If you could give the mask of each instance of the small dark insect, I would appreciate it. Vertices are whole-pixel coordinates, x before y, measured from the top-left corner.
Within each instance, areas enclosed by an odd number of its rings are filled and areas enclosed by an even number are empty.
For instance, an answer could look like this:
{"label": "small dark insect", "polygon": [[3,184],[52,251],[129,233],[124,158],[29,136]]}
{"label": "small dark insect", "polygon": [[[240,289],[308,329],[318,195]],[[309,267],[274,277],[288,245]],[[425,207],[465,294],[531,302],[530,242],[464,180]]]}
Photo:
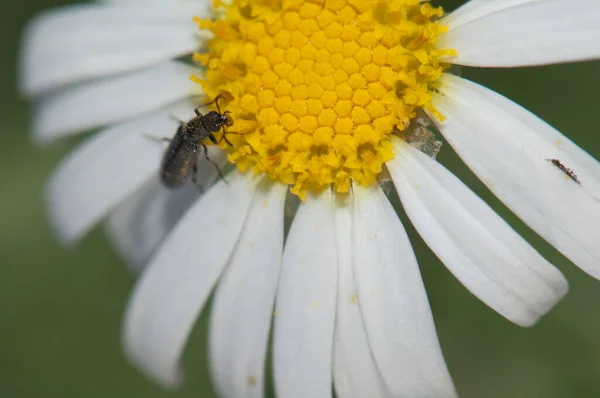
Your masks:
{"label": "small dark insect", "polygon": [[[173,189],[183,186],[191,175],[195,181],[197,170],[197,162],[201,146],[204,151],[204,157],[215,167],[222,179],[223,176],[218,166],[209,158],[204,140],[208,138],[212,143],[217,144],[224,139],[230,146],[231,144],[226,137],[227,132],[224,128],[232,125],[233,121],[228,111],[221,113],[218,102],[223,96],[219,95],[212,101],[204,104],[195,109],[196,116],[187,122],[181,121],[179,126],[164,155],[160,172],[161,181],[167,187]],[[211,111],[204,115],[198,110],[214,103],[218,111]],[[217,141],[214,132],[224,131],[221,140]]]}
{"label": "small dark insect", "polygon": [[574,171],[568,168],[561,163],[559,159],[546,159],[549,161],[562,171],[565,174],[578,184],[581,184],[577,176],[574,172]]}

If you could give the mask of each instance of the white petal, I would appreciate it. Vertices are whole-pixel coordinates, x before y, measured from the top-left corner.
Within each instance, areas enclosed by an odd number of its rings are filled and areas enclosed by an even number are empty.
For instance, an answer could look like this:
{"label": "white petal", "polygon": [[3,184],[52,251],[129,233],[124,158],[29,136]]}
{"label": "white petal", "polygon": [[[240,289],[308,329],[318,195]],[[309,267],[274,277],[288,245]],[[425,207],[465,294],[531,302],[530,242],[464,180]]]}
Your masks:
{"label": "white petal", "polygon": [[337,197],[334,214],[335,218],[335,229],[337,241],[339,270],[338,281],[338,297],[335,330],[334,353],[334,378],[335,390],[338,397],[347,398],[376,398],[389,396],[377,369],[369,343],[359,305],[352,266],[352,194],[345,197]]}
{"label": "white petal", "polygon": [[126,72],[145,67],[192,52],[201,46],[202,37],[206,37],[192,20],[194,16],[208,16],[207,7],[199,2],[177,2],[181,4],[137,7],[109,7],[89,4],[64,7],[46,12],[35,18],[26,29],[21,56],[21,90],[29,95],[37,95],[50,89],[84,80]]}
{"label": "white petal", "polygon": [[[52,222],[58,234],[65,244],[71,244],[79,239],[114,207],[138,189],[158,171],[164,149],[164,145],[145,136],[146,132],[159,131],[173,133],[176,129],[177,123],[171,119],[168,112],[164,111],[158,114],[144,117],[105,130],[92,136],[66,158],[53,175],[48,184],[46,194]],[[175,108],[185,108],[192,109],[190,105],[181,104]]]}
{"label": "white petal", "polygon": [[[441,81],[440,89],[443,94],[434,95],[433,103],[447,118],[443,123],[434,119],[444,136],[465,162],[493,193],[534,230],[585,271],[600,279],[600,210],[597,162],[555,130],[507,99],[477,84],[452,76],[445,76]],[[580,177],[581,185],[577,183],[548,160],[559,159],[565,166],[573,169]]]}
{"label": "white petal", "polygon": [[439,48],[451,48],[457,50],[459,56],[450,58],[449,62],[462,65],[492,67],[510,67],[540,65],[596,59],[600,58],[600,3],[596,0],[544,0],[511,7],[471,21],[455,28],[440,37],[438,44]]}
{"label": "white petal", "polygon": [[442,166],[403,141],[396,139],[394,143],[396,158],[387,164],[403,205],[414,226],[427,244],[457,278],[474,294],[488,305],[513,322],[523,326],[531,326],[560,300],[568,290],[567,281],[558,270],[541,256],[490,208],[457,178]]}
{"label": "white petal", "polygon": [[405,398],[428,397],[457,397],[441,351],[426,294],[412,247],[396,213],[378,185],[367,188],[354,184],[354,214],[352,226],[353,262],[358,298],[372,351],[381,374],[392,396]]}
{"label": "white petal", "polygon": [[332,397],[332,353],[337,291],[337,253],[330,191],[326,190],[318,195],[309,195],[305,202],[301,204],[295,217],[288,235],[284,251],[283,262],[276,302],[276,314],[274,326],[274,377],[277,396],[283,398],[315,398]]}
{"label": "white petal", "polygon": [[198,85],[190,81],[189,76],[194,72],[193,68],[178,62],[167,62],[150,68],[119,76],[80,84],[43,96],[38,103],[34,123],[34,137],[43,142],[89,129],[135,117],[147,112],[154,111],[192,95],[200,94]]}
{"label": "white petal", "polygon": [[185,212],[200,196],[200,191],[191,183],[175,191],[164,187],[156,176],[142,189],[135,193],[123,203],[118,206],[108,220],[107,227],[110,239],[117,250],[124,258],[134,271],[138,271],[145,266],[158,245],[167,235]]}
{"label": "white petal", "polygon": [[160,247],[140,279],[134,291],[125,314],[123,336],[124,349],[130,360],[163,385],[173,387],[180,383],[179,361],[187,338],[216,281],[224,268],[242,229],[257,183],[255,177],[234,171],[228,175],[229,184],[221,180],[200,200],[189,209]]}
{"label": "white petal", "polygon": [[278,183],[266,182],[258,189],[249,212],[246,223],[226,271],[220,281],[214,297],[210,325],[210,354],[214,380],[219,396],[231,398],[259,398],[264,396],[264,375],[268,341],[278,280],[282,261],[283,239],[283,210],[288,186]]}
{"label": "white petal", "polygon": [[539,1],[543,0],[470,0],[454,11],[442,19],[441,23],[450,30],[452,30],[467,23],[495,13],[517,5]]}
{"label": "white petal", "polygon": [[[456,94],[462,96],[470,96],[465,101],[475,107],[476,102],[469,101],[478,101],[480,95],[487,100],[483,103],[488,106],[490,112],[495,112],[496,117],[506,117],[508,125],[501,127],[503,136],[513,133],[512,139],[530,150],[538,152],[537,156],[543,155],[548,159],[558,159],[568,167],[576,171],[578,178],[582,183],[579,187],[600,201],[600,162],[547,123],[524,108],[512,101],[493,91],[475,83],[448,74],[443,76],[442,81],[444,87],[443,91],[451,90]],[[519,130],[512,130],[514,126],[519,126]],[[565,175],[561,174],[565,179],[569,179]]]}
{"label": "white petal", "polygon": [[[147,186],[132,195],[115,209],[108,220],[107,227],[110,239],[117,250],[124,258],[132,270],[136,272],[143,268],[158,245],[175,225],[188,208],[197,200],[201,193],[207,191],[218,175],[216,169],[201,155],[198,159],[198,170],[195,183],[190,183],[181,188],[173,190],[163,186],[159,179],[157,174]],[[208,150],[210,158],[221,168],[227,163],[226,153],[218,148],[211,146]]]}

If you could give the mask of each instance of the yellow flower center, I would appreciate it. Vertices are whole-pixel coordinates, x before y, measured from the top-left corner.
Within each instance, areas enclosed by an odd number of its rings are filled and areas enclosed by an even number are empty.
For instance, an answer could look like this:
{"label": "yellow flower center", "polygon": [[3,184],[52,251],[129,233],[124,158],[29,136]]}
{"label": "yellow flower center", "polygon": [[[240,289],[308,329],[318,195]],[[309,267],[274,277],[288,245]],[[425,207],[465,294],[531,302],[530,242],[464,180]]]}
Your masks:
{"label": "yellow flower center", "polygon": [[307,190],[319,190],[332,185],[337,192],[348,192],[353,180],[366,186],[376,181],[384,163],[394,157],[389,136],[408,127],[417,107],[423,107],[442,118],[431,104],[431,92],[446,66],[438,60],[454,51],[435,49],[435,39],[447,29],[434,20],[443,15],[443,10],[417,0],[234,0],[226,4],[215,0],[215,7],[222,16],[215,20],[196,20],[200,28],[209,30],[214,34],[205,53],[195,54],[195,61],[207,67],[204,76],[191,78],[201,85],[209,99],[223,93],[226,97],[221,110],[228,109],[235,123],[229,130],[238,134],[226,136],[232,145],[222,145],[229,152],[229,159],[242,171],[251,168],[285,184],[293,185],[292,191],[304,200]]}

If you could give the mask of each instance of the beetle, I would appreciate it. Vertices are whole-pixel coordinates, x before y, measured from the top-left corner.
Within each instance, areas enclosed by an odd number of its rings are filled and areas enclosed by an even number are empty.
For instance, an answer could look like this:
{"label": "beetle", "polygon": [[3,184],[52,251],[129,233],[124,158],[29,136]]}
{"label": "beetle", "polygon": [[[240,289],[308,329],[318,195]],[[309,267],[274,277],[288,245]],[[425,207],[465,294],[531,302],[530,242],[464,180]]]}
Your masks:
{"label": "beetle", "polygon": [[[208,138],[212,143],[217,144],[222,140],[231,145],[226,136],[226,128],[234,124],[229,111],[221,113],[218,101],[225,97],[218,95],[214,100],[199,106],[194,111],[196,116],[186,122],[181,121],[174,136],[164,154],[160,171],[160,177],[163,184],[168,188],[175,189],[184,185],[191,175],[194,179],[197,171],[197,162],[201,146],[204,151],[204,157],[215,167],[222,179],[223,175],[217,164],[209,158],[206,145],[203,141]],[[200,109],[214,103],[218,111],[211,111],[204,115],[200,113]],[[214,134],[220,131],[224,131],[221,140],[217,141]]]}
{"label": "beetle", "polygon": [[578,184],[582,184],[581,183],[574,171],[570,169],[563,165],[559,159],[546,159],[549,161],[575,182]]}

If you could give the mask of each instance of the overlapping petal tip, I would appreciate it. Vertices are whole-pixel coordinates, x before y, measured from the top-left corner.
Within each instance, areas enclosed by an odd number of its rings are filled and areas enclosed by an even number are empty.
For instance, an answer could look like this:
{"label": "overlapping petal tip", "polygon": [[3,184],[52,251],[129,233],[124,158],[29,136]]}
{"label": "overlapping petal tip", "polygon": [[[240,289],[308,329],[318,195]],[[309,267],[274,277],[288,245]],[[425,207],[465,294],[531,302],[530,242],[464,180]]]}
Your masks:
{"label": "overlapping petal tip", "polygon": [[62,86],[88,80],[141,69],[193,52],[200,47],[206,35],[202,35],[193,21],[193,16],[208,16],[208,7],[200,2],[187,1],[176,4],[158,4],[148,7],[147,3],[129,4],[116,3],[110,7],[94,4],[76,5],[54,9],[41,14],[31,21],[24,32],[21,59],[20,90],[27,95],[39,95]]}
{"label": "overlapping petal tip", "polygon": [[159,247],[136,286],[125,313],[123,335],[124,350],[131,361],[160,383],[169,387],[177,386],[181,379],[178,363],[187,338],[214,285],[225,267],[241,232],[258,182],[257,178],[251,175],[242,175],[235,170],[227,176],[229,184],[221,180],[198,201],[190,209]]}
{"label": "overlapping petal tip", "polygon": [[367,188],[353,184],[352,253],[353,268],[359,303],[371,349],[382,378],[393,397],[457,397],[456,393],[441,351],[427,297],[413,250],[402,224],[387,198],[378,186]]}
{"label": "overlapping petal tip", "polygon": [[481,0],[476,2],[470,1],[465,7],[465,11],[458,10],[456,16],[450,15],[447,20],[450,30],[439,38],[437,45],[441,48],[451,48],[456,50],[458,55],[447,60],[452,63],[461,65],[487,67],[511,67],[543,65],[596,59],[600,58],[600,3],[595,0],[547,0],[527,1],[509,0],[493,1]]}
{"label": "overlapping petal tip", "polygon": [[[494,92],[476,84],[454,76],[446,76],[441,80],[440,93],[434,95],[433,102],[437,109],[447,117],[443,123],[433,118],[441,132],[463,160],[494,194],[528,225],[574,263],[595,278],[600,278],[600,237],[599,174],[600,166],[598,162],[558,132],[539,119],[516,104]],[[567,172],[567,167],[579,176],[577,181]],[[566,170],[559,167],[551,160],[558,160]]]}
{"label": "overlapping petal tip", "polygon": [[142,115],[148,112],[157,111],[192,95],[199,95],[201,90],[190,83],[189,77],[194,71],[193,67],[174,61],[169,61],[146,69],[111,78],[74,85],[41,97],[36,105],[34,124],[34,138],[40,142],[47,142],[57,138],[77,133],[85,130],[123,121]]}
{"label": "overlapping petal tip", "polygon": [[273,362],[276,396],[291,398],[320,397],[332,397],[332,356],[337,295],[337,258],[336,241],[332,208],[332,194],[329,189],[317,195],[309,195],[306,201],[301,204],[294,219],[286,241],[283,257],[283,262],[277,294],[273,341]]}
{"label": "overlapping petal tip", "polygon": [[540,255],[491,209],[446,168],[397,138],[394,143],[397,157],[387,164],[405,210],[422,238],[456,277],[475,295],[492,308],[516,324],[523,326],[531,326],[560,300],[568,290],[567,282],[560,272]]}
{"label": "overlapping petal tip", "polygon": [[[164,187],[160,182],[158,174],[143,188],[131,195],[113,211],[108,220],[106,225],[109,238],[117,250],[126,261],[133,271],[138,271],[146,265],[151,255],[166,236],[187,210],[199,197],[202,193],[206,192],[218,177],[217,169],[207,161],[204,157],[200,156],[198,160],[198,170],[194,183],[190,183],[179,189],[174,190]],[[210,158],[222,169],[227,161],[225,153],[221,150],[212,146],[207,148]]]}
{"label": "overlapping petal tip", "polygon": [[286,185],[265,181],[258,189],[252,202],[246,222],[226,271],[220,280],[214,296],[210,325],[210,363],[216,388],[220,396],[232,398],[260,398],[264,396],[264,376],[267,348],[275,298],[282,259],[284,206],[287,190]]}

